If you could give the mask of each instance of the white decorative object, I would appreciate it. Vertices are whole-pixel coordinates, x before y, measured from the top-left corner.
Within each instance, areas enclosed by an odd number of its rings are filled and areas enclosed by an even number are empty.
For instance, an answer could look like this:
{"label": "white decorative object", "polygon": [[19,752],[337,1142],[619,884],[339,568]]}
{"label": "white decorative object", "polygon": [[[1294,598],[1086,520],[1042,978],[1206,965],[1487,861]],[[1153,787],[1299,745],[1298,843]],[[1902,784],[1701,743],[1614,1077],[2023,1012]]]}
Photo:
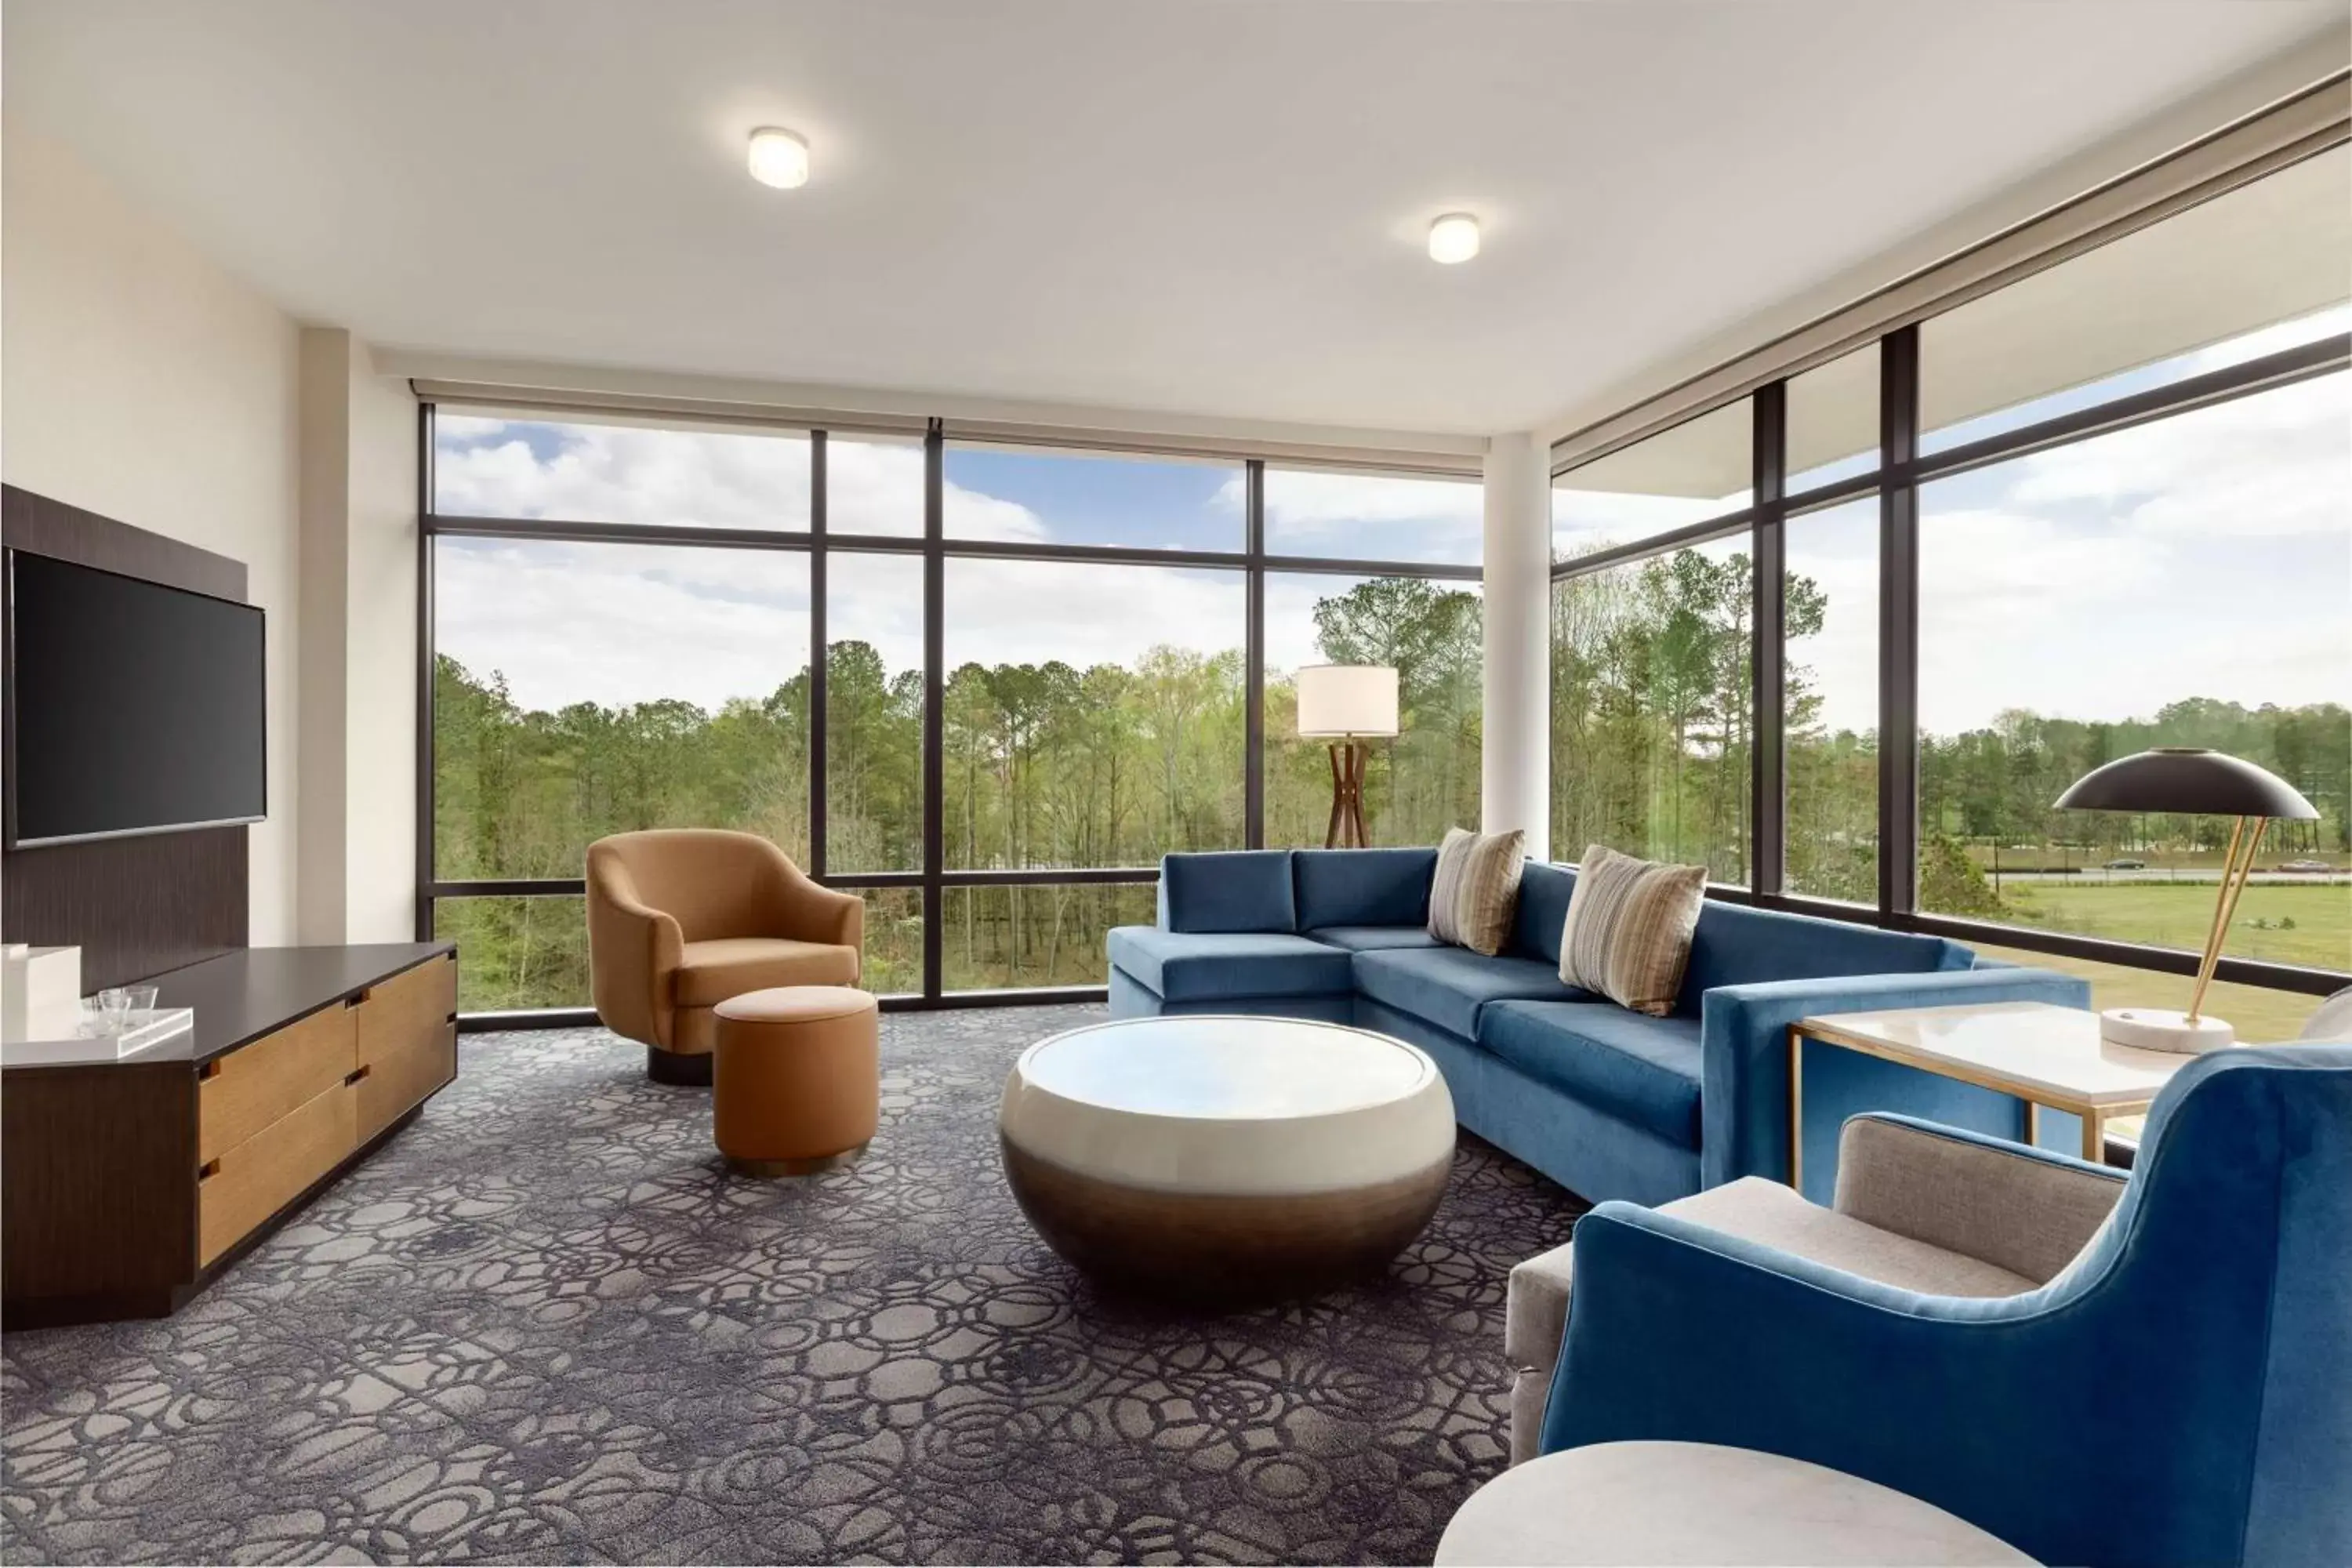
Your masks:
{"label": "white decorative object", "polygon": [[193,1008],[173,1007],[128,1013],[119,1029],[106,1026],[94,1010],[73,1023],[64,1034],[0,1042],[0,1064],[11,1067],[94,1063],[132,1056],[174,1040],[193,1029]]}
{"label": "white decorative object", "polygon": [[2207,1015],[2192,1016],[2181,1010],[2128,1007],[2105,1010],[2101,1015],[2101,1037],[2115,1044],[2143,1049],[2184,1054],[2197,1054],[2231,1045],[2234,1038],[2233,1027],[2228,1021]]}
{"label": "white decorative object", "polygon": [[80,949],[77,946],[35,947],[16,942],[7,945],[0,963],[0,1042],[69,1037],[77,1031],[80,1017]]}

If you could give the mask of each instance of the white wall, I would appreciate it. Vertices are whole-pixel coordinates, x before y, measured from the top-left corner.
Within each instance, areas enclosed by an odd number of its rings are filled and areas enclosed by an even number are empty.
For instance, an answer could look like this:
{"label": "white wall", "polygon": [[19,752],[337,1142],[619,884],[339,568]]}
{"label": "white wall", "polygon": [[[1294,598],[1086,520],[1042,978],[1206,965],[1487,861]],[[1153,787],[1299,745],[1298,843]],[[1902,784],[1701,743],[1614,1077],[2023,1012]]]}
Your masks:
{"label": "white wall", "polygon": [[0,473],[7,482],[244,562],[249,598],[268,612],[268,819],[251,829],[251,940],[256,945],[407,940],[413,935],[415,585],[415,402],[404,381],[377,374],[369,348],[336,328],[304,327],[124,198],[65,147],[9,122],[0,142]]}
{"label": "white wall", "polygon": [[251,829],[251,941],[263,945],[294,940],[298,824],[296,668],[299,636],[297,485],[298,327],[291,319],[164,226],[132,207],[64,147],[10,122],[0,135],[0,472],[9,483],[244,562],[249,598],[268,613],[268,820]]}
{"label": "white wall", "polygon": [[302,843],[298,925],[302,942],[323,942],[407,941],[414,933],[416,492],[416,403],[403,382],[377,375],[368,346],[338,328],[309,327],[301,333],[301,589],[304,620],[300,668]]}

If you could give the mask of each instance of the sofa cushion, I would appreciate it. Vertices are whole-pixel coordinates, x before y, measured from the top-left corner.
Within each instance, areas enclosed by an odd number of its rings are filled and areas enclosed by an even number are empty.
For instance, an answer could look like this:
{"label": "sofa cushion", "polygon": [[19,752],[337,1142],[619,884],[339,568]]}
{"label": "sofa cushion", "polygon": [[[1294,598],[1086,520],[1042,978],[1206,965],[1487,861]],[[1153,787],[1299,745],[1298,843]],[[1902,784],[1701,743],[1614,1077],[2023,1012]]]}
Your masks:
{"label": "sofa cushion", "polygon": [[800,985],[856,985],[861,967],[857,948],[782,938],[715,938],[682,943],[680,961],[672,981],[674,1005],[684,1007],[706,1007],[740,994],[766,988]]}
{"label": "sofa cushion", "polygon": [[1304,933],[1315,940],[1354,952],[1405,948],[1426,948],[1441,945],[1421,924],[1409,926],[1337,926],[1316,928]]}
{"label": "sofa cushion", "polygon": [[1654,863],[1594,844],[1587,846],[1562,936],[1559,971],[1564,982],[1587,987],[1637,1013],[1662,1017],[1674,1011],[1688,959],[1692,932],[1704,902],[1706,874],[1705,866]]}
{"label": "sofa cushion", "polygon": [[1536,1079],[1591,1107],[1694,1150],[1700,1145],[1702,1058],[1699,1020],[1684,1016],[1649,1017],[1602,1002],[1505,1001],[1484,1011],[1475,1041],[1490,1052]]}
{"label": "sofa cushion", "polygon": [[1427,919],[1429,892],[1436,861],[1436,849],[1429,847],[1299,850],[1292,853],[1297,928],[1423,925]]}
{"label": "sofa cushion", "polygon": [[1438,850],[1429,900],[1428,929],[1439,941],[1465,947],[1489,956],[1502,955],[1511,933],[1524,858],[1524,829],[1484,835],[1457,827],[1447,830]]}
{"label": "sofa cushion", "polygon": [[1168,1002],[1344,993],[1350,987],[1350,953],[1296,934],[1265,932],[1181,933],[1140,925],[1112,929],[1107,942],[1111,963]]}
{"label": "sofa cushion", "polygon": [[1970,969],[1974,958],[1969,949],[1941,937],[1888,931],[1871,926],[1707,900],[1693,933],[1690,955],[1675,1010],[1696,1016],[1706,991],[1722,986],[1759,982]]}
{"label": "sofa cushion", "polygon": [[1163,857],[1160,868],[1160,926],[1171,932],[1296,932],[1297,926],[1289,850],[1200,853],[1172,853]]}
{"label": "sofa cushion", "polygon": [[1474,1039],[1480,1007],[1505,998],[1540,998],[1566,1003],[1591,995],[1562,984],[1552,967],[1538,960],[1507,955],[1491,957],[1450,946],[1361,951],[1352,956],[1355,989],[1365,996],[1467,1040]]}
{"label": "sofa cushion", "polygon": [[1570,867],[1529,860],[1523,867],[1514,925],[1507,952],[1542,959],[1558,968],[1565,920],[1578,876]]}

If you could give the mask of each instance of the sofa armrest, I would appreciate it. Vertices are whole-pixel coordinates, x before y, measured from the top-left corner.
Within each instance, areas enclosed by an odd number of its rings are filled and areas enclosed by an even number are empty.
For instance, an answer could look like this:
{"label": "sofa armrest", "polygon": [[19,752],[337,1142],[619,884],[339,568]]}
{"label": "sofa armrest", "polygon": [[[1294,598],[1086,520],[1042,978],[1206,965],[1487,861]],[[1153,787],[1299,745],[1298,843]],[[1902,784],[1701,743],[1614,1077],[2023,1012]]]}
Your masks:
{"label": "sofa armrest", "polygon": [[1766,982],[1719,987],[1705,992],[1702,1004],[1702,1120],[1701,1186],[1711,1187],[1751,1173],[1786,1182],[1790,1166],[1787,1027],[1805,1016],[1840,1012],[2029,1000],[2087,1009],[2088,984],[2048,970],[2011,969],[1911,973]]}
{"label": "sofa armrest", "polygon": [[2046,1283],[2077,1257],[2110,1215],[2126,1183],[2125,1173],[2057,1153],[1905,1117],[1876,1113],[1849,1118],[1842,1131],[1834,1208],[1876,1227],[1999,1266],[2039,1283]]}
{"label": "sofa armrest", "polygon": [[779,847],[765,844],[768,917],[772,929],[761,934],[845,946],[862,952],[864,901],[859,895],[830,889],[808,876]]}

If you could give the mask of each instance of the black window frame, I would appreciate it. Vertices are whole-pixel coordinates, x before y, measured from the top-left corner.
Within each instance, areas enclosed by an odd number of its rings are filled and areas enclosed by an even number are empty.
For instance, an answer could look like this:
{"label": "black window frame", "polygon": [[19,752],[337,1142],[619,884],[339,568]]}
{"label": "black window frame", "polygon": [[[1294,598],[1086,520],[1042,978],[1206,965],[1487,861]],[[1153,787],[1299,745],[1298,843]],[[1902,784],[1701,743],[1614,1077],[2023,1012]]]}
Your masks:
{"label": "black window frame", "polygon": [[[1264,626],[1265,578],[1273,572],[1483,583],[1484,565],[1278,555],[1265,550],[1264,481],[1268,458],[1212,450],[1169,454],[1238,464],[1244,498],[1244,546],[1233,552],[957,539],[944,530],[945,458],[950,437],[941,419],[924,426],[924,521],[919,535],[843,534],[827,527],[827,449],[829,437],[908,437],[911,429],[762,422],[761,430],[803,432],[810,442],[810,513],[805,528],[776,531],[450,515],[435,510],[435,426],[440,403],[425,399],[418,420],[418,624],[415,904],[416,937],[431,941],[437,901],[484,897],[582,897],[584,878],[441,879],[435,865],[434,605],[435,541],[444,537],[755,549],[805,554],[810,562],[810,876],[844,890],[919,889],[925,926],[921,988],[880,998],[889,1011],[1102,1001],[1107,985],[952,991],[943,987],[943,919],[949,889],[1152,883],[1158,867],[958,869],[944,864],[944,579],[950,559],[987,559],[1205,568],[1237,572],[1244,586],[1244,847],[1264,847]],[[922,710],[922,866],[911,870],[835,873],[826,856],[826,587],[831,552],[919,557],[924,563],[924,696]],[[596,1022],[593,1007],[555,1007],[460,1014],[465,1029],[583,1026]],[[1482,477],[1465,468],[1379,461],[1339,465],[1318,457],[1314,468],[1479,483]],[[971,437],[976,445],[1031,447],[1046,453],[1160,456],[1148,449],[992,435]],[[451,410],[593,422],[597,410],[510,409],[468,403]]]}
{"label": "black window frame", "polygon": [[[2117,397],[1928,455],[1918,450],[1919,322],[1914,321],[1880,334],[1880,458],[1874,469],[1784,495],[1787,385],[1801,369],[1693,411],[1675,425],[1752,398],[1754,496],[1750,507],[1628,544],[1553,563],[1550,585],[1742,531],[1748,535],[1756,603],[1751,619],[1752,720],[1750,887],[1709,884],[1708,897],[1830,919],[2174,974],[2196,974],[2200,955],[2194,952],[1929,913],[1917,909],[1918,783],[1919,489],[1929,481],[2352,368],[2352,332],[2317,340],[2161,386]],[[1880,507],[1878,891],[1875,908],[1783,892],[1785,862],[1784,640],[1781,630],[1787,520],[1839,502],[1875,496]],[[2352,983],[2352,973],[2224,955],[2214,973],[2222,981],[2323,997]],[[1583,466],[1664,432],[1646,429],[1552,467],[1554,483]],[[1829,359],[1866,346],[1849,342]]]}

